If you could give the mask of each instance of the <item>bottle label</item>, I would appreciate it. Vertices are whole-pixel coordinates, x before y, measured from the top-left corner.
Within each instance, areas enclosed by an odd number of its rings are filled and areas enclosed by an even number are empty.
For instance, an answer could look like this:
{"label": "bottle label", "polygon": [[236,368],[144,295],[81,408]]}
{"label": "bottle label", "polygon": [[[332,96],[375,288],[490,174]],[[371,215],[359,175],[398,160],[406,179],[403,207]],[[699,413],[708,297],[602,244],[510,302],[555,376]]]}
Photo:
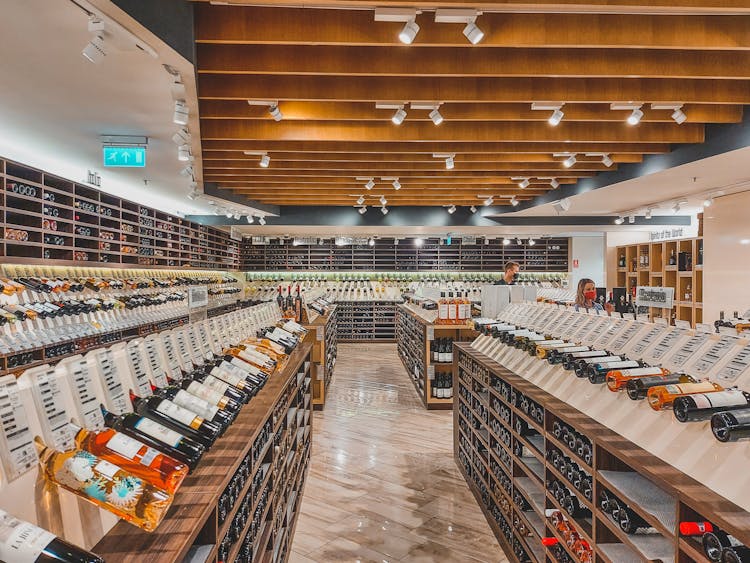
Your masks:
{"label": "bottle label", "polygon": [[237,388],[242,390],[246,388],[246,381],[242,378],[225,370],[219,368],[215,368],[211,370],[211,375]]}
{"label": "bottle label", "polygon": [[710,408],[727,407],[747,404],[747,400],[742,392],[738,390],[729,390],[720,392],[704,394],[691,395],[698,408]]}
{"label": "bottle label", "polygon": [[448,305],[444,303],[440,303],[442,304],[439,304],[439,317],[440,319],[444,319],[448,318]]}
{"label": "bottle label", "polygon": [[215,417],[219,410],[219,409],[205,401],[205,400],[191,394],[184,390],[179,390],[172,400],[178,405],[206,419],[211,420]]}
{"label": "bottle label", "polygon": [[156,411],[183,424],[197,430],[201,426],[203,419],[192,412],[169,400],[162,400],[156,409]]}
{"label": "bottle label", "polygon": [[[258,376],[261,372],[257,367],[250,364],[242,360],[237,358],[233,358],[230,364],[244,371]],[[220,367],[224,366],[220,363]]]}
{"label": "bottle label", "polygon": [[622,361],[621,356],[598,356],[600,357],[584,358],[584,362],[588,364],[592,364],[601,363],[601,364],[614,362],[618,362]]}
{"label": "bottle label", "polygon": [[0,511],[0,561],[4,561],[16,563],[35,563],[44,549],[56,536],[49,532],[30,523],[18,520]]}
{"label": "bottle label", "polygon": [[644,368],[628,369],[621,371],[622,376],[629,377],[636,377],[654,375],[660,375],[663,373],[661,368],[655,367],[642,367]]}
{"label": "bottle label", "polygon": [[215,391],[223,394],[227,390],[231,388],[232,386],[212,375],[208,375],[203,382],[204,385]]}
{"label": "bottle label", "polygon": [[113,479],[114,477],[121,469],[120,467],[105,460],[100,460],[93,468],[95,472],[104,475],[110,479]]}
{"label": "bottle label", "polygon": [[172,447],[177,447],[184,437],[182,435],[158,423],[147,418],[143,417],[134,426],[135,428],[147,435]]}
{"label": "bottle label", "polygon": [[187,392],[194,396],[199,397],[210,403],[221,407],[226,405],[225,399],[222,393],[220,393],[197,381],[193,381],[188,385]]}
{"label": "bottle label", "polygon": [[144,446],[141,442],[118,432],[107,441],[106,447],[127,459],[134,461],[138,453]]}
{"label": "bottle label", "polygon": [[601,357],[607,355],[602,351],[582,351],[580,352],[573,353],[572,357],[575,359],[578,359],[594,357]]}
{"label": "bottle label", "polygon": [[635,361],[612,361],[610,362],[602,362],[601,367],[610,370],[625,368],[633,368],[638,367],[638,363]]}
{"label": "bottle label", "polygon": [[161,453],[159,451],[149,447],[147,449],[143,456],[141,457],[140,464],[149,468],[153,462]]}

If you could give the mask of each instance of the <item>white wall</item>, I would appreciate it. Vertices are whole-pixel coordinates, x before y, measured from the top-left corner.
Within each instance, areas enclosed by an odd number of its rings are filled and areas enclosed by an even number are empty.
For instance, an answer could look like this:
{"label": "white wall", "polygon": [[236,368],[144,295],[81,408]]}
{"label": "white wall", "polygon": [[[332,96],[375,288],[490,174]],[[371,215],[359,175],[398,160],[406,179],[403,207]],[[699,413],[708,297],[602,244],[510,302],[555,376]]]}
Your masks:
{"label": "white wall", "polygon": [[707,323],[712,323],[719,318],[719,311],[724,310],[728,316],[737,310],[741,314],[750,308],[750,243],[750,222],[748,222],[748,211],[750,207],[750,192],[746,192],[717,198],[712,206],[704,211],[704,225],[703,320]]}
{"label": "white wall", "polygon": [[[582,278],[591,278],[595,283],[597,287],[603,287],[605,282],[605,239],[604,234],[593,236],[583,236],[571,237],[571,252],[570,256],[571,276],[571,288],[576,289],[578,282]],[[578,267],[574,267],[575,260],[578,260]]]}

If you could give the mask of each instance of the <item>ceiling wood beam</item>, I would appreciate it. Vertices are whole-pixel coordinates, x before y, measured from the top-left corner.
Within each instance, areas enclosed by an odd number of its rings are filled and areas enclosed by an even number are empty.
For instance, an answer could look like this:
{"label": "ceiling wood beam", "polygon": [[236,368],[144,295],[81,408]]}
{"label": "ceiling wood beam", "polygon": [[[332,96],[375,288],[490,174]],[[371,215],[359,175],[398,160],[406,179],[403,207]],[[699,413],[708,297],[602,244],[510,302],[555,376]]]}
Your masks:
{"label": "ceiling wood beam", "polygon": [[[365,165],[357,162],[312,162],[308,161],[288,162],[281,162],[273,159],[269,168],[265,169],[259,167],[257,158],[249,157],[245,163],[228,166],[217,166],[212,163],[203,167],[203,176],[231,176],[245,173],[249,170],[258,172],[267,175],[277,175],[282,171],[293,174],[297,171],[329,171],[340,172],[353,171],[364,175],[381,174],[390,175],[407,174],[418,171],[437,171],[444,168],[444,163],[442,159],[434,159],[430,162],[401,164],[381,163],[369,163]],[[461,171],[497,171],[554,172],[566,170],[562,165],[562,157],[555,162],[543,163],[526,163],[522,165],[516,162],[500,163],[486,163],[468,162],[458,159],[457,164]],[[599,171],[612,170],[599,161],[588,161],[576,163],[575,167],[576,171]]]}
{"label": "ceiling wood beam", "polygon": [[[363,175],[349,173],[301,173],[293,175],[256,175],[250,174],[239,176],[226,177],[216,176],[207,176],[206,182],[218,182],[224,185],[242,183],[266,183],[270,184],[285,183],[318,183],[363,185],[366,181],[357,181],[355,177],[374,177],[376,183],[382,183],[381,176],[390,177],[390,174]],[[479,171],[473,172],[447,171],[442,172],[437,171],[423,174],[415,173],[398,176],[401,183],[437,184],[444,183],[455,185],[476,181],[515,184],[511,177],[526,177],[522,171],[504,172],[493,172]],[[564,179],[574,179],[593,176],[594,172],[566,170],[552,173],[539,173],[544,177],[555,177],[562,183]],[[532,173],[529,177],[539,178]]]}
{"label": "ceiling wood beam", "polygon": [[476,48],[402,46],[396,47],[305,45],[198,44],[199,73],[364,76],[416,76],[559,77],[604,77],[750,79],[750,52],[726,51],[695,51],[640,49],[622,49]]}
{"label": "ceiling wood beam", "polygon": [[369,76],[353,79],[336,76],[226,75],[201,75],[199,98],[205,99],[342,101],[411,100],[450,102],[498,102],[527,103],[534,100],[553,100],[575,103],[641,102],[726,104],[733,105],[750,103],[750,83],[746,81],[719,81],[684,79],[625,78],[616,80],[603,78],[534,78],[436,77],[427,81],[418,77],[392,77],[387,80]]}
{"label": "ceiling wood beam", "polygon": [[394,142],[380,143],[363,140],[351,141],[322,141],[314,140],[292,141],[274,139],[262,141],[234,140],[202,140],[202,155],[207,155],[212,151],[229,151],[308,152],[333,153],[388,154],[393,153],[430,154],[437,152],[449,152],[459,154],[529,154],[563,152],[569,151],[578,153],[597,152],[628,154],[663,154],[670,151],[670,145],[666,143],[634,143],[620,142],[604,143],[582,142],[571,143],[557,142],[506,142],[502,141],[457,143],[437,142]]}
{"label": "ceiling wood beam", "polygon": [[625,123],[613,124],[590,122],[561,123],[558,127],[552,127],[545,123],[529,122],[486,123],[446,122],[437,127],[431,123],[418,122],[399,127],[389,123],[367,122],[273,122],[238,120],[206,120],[201,122],[201,134],[205,140],[249,139],[256,140],[302,140],[309,139],[339,141],[354,141],[364,139],[375,142],[394,141],[411,141],[418,142],[431,141],[472,142],[493,141],[499,139],[511,141],[566,142],[614,142],[618,141],[672,143],[690,143],[703,142],[705,129],[699,124],[685,124],[643,123],[636,127],[629,126]]}
{"label": "ceiling wood beam", "polygon": [[[274,169],[283,168],[286,163],[298,163],[309,162],[334,164],[339,163],[358,163],[365,168],[369,163],[388,163],[392,165],[435,163],[436,159],[429,154],[342,153],[302,152],[269,151]],[[491,167],[497,163],[514,163],[517,167],[523,163],[559,163],[561,159],[549,153],[492,154],[488,153],[470,154],[463,153],[458,159],[463,163],[484,163]],[[203,155],[204,171],[211,169],[230,169],[258,167],[257,157],[246,155],[241,151],[205,151]],[[615,154],[609,155],[615,163],[636,163],[644,160],[641,154]],[[581,165],[586,162],[600,162],[602,157],[596,156],[589,157],[582,154],[577,158]]]}
{"label": "ceiling wood beam", "polygon": [[[750,27],[747,16],[659,15],[617,14],[613,15],[549,13],[484,13],[478,22],[486,36],[478,48],[497,46],[503,47],[596,48],[661,48],[695,50],[750,50]],[[196,43],[235,43],[333,45],[337,44],[358,45],[402,46],[398,39],[401,23],[374,22],[374,10],[330,10],[309,8],[225,7],[198,5],[196,9]],[[417,17],[417,23],[422,27],[414,45],[446,46],[461,45],[467,48],[477,48],[461,38],[459,25],[434,24],[432,12]]]}
{"label": "ceiling wood beam", "polygon": [[[285,121],[305,120],[322,121],[372,121],[389,122],[395,110],[375,109],[375,102],[314,102],[293,100],[280,103]],[[550,111],[531,110],[531,103],[482,103],[453,103],[444,105],[439,109],[447,121],[533,121],[546,122],[550,115]],[[273,120],[266,107],[248,105],[245,100],[200,100],[200,119],[222,119]],[[691,123],[737,123],[742,120],[743,107],[739,105],[687,104],[682,108]],[[589,121],[624,122],[630,112],[621,110],[611,110],[608,104],[566,104],[564,108],[566,122]],[[647,107],[642,123],[659,122],[673,123],[670,110],[652,110]],[[430,122],[427,110],[411,110],[406,104],[407,122],[419,121]]]}

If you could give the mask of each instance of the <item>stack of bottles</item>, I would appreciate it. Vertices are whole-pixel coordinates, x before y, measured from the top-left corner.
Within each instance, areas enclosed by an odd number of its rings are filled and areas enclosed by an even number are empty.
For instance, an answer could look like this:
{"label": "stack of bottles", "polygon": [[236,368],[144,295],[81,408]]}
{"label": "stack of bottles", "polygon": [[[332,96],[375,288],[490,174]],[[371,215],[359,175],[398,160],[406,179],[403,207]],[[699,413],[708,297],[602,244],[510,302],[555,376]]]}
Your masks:
{"label": "stack of bottles", "polygon": [[721,530],[708,521],[682,521],[679,526],[680,535],[684,537],[691,537],[700,538],[703,550],[708,560],[712,562],[733,563],[745,563],[750,562],[750,548],[733,536]]}
{"label": "stack of bottles", "polygon": [[446,292],[441,292],[441,296],[438,302],[438,317],[434,323],[444,325],[466,325],[471,319],[471,301],[468,297],[468,292],[463,292],[457,291],[455,292],[449,291],[446,298]]}

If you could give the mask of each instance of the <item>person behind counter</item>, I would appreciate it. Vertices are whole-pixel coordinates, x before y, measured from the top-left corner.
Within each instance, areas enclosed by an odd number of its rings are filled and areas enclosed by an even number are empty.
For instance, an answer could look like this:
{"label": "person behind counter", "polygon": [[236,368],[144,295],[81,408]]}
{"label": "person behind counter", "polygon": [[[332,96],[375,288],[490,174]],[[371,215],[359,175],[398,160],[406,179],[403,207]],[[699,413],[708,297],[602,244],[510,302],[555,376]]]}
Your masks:
{"label": "person behind counter", "polygon": [[504,273],[503,277],[499,281],[495,282],[495,285],[515,285],[518,275],[520,268],[520,264],[516,262],[510,261],[505,264]]}
{"label": "person behind counter", "polygon": [[[574,303],[574,308],[578,311],[582,308],[603,311],[606,309],[601,304],[596,301],[597,295],[595,283],[594,281],[588,278],[582,278],[579,282],[577,288],[576,299]],[[608,304],[607,311],[611,313],[611,305]]]}

